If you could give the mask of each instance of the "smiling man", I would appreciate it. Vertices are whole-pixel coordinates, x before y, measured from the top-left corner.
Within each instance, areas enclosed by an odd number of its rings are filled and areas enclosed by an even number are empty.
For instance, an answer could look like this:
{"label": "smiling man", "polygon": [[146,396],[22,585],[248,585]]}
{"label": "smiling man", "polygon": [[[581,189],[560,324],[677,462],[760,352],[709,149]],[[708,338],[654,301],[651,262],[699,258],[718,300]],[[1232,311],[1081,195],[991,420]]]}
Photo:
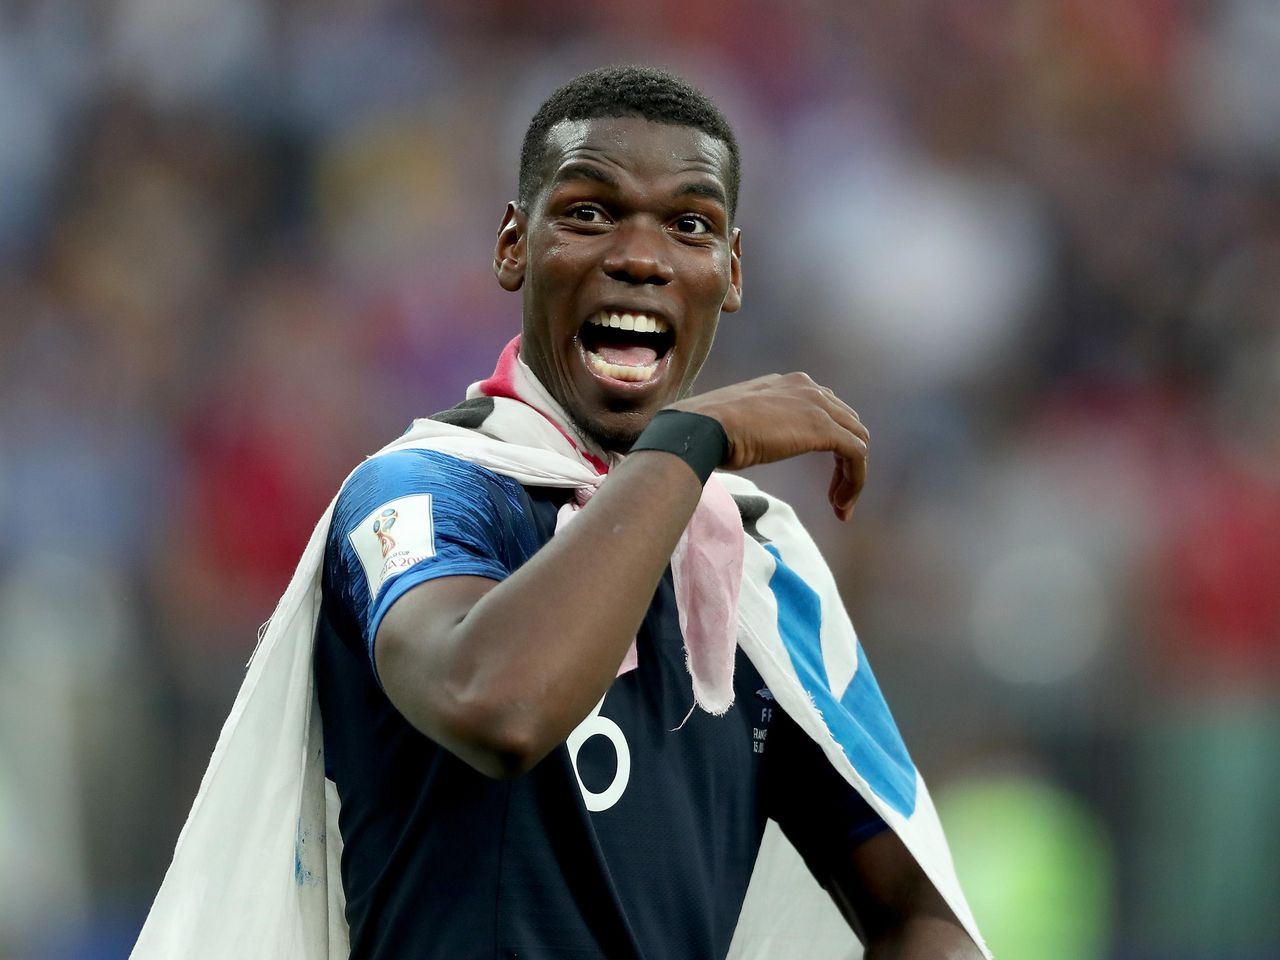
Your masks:
{"label": "smiling man", "polygon": [[[495,270],[506,290],[523,290],[524,323],[521,355],[578,426],[599,443],[625,451],[660,408],[687,395],[711,347],[720,313],[738,310],[741,300],[740,239],[732,223],[738,176],[737,147],[727,126],[708,106],[701,126],[680,126],[634,116],[548,121],[558,110],[544,110],[534,122],[524,154],[520,201],[509,205],[500,231]],[[696,102],[685,101],[681,107],[692,118]]]}
{"label": "smiling man", "polygon": [[[868,434],[852,408],[802,374],[772,375],[699,395],[692,392],[723,312],[738,310],[742,296],[741,236],[733,223],[739,183],[738,146],[725,119],[703,95],[669,74],[642,68],[607,68],[578,77],[543,104],[524,139],[518,195],[501,220],[493,266],[500,285],[522,296],[522,334],[467,402],[416,429],[436,441],[401,446],[365,462],[342,488],[328,534],[315,662],[327,770],[341,800],[342,879],[353,958],[395,958],[724,958],[729,950],[768,820],[777,822],[842,911],[870,957],[945,958],[982,955],[897,832],[918,807],[915,776],[865,664],[839,687],[802,669],[824,623],[817,583],[830,575],[787,567],[787,508],[713,474],[815,452],[835,456],[828,498],[837,517],[847,521],[864,480]],[[880,725],[868,752],[817,713],[827,695],[856,714],[864,697]],[[796,666],[752,661],[735,639],[771,632]],[[859,758],[844,777],[824,752],[823,741]],[[757,594],[771,613],[753,613]]]}

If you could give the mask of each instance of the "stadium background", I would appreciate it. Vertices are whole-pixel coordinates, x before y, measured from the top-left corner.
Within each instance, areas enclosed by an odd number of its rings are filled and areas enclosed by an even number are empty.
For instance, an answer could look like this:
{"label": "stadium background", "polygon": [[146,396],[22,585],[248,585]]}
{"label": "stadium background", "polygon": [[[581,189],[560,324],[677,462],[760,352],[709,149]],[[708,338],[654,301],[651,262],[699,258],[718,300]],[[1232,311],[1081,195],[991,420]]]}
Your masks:
{"label": "stadium background", "polygon": [[766,469],[758,477],[796,503],[829,556],[908,742],[933,786],[976,910],[999,956],[1015,960],[1250,960],[1280,957],[1280,706],[1280,7],[1270,0],[924,0],[863,4],[769,0],[402,3],[397,0],[7,0],[0,14],[0,958],[124,958],[154,891],[261,622],[269,615],[314,521],[348,469],[417,416],[452,404],[516,329],[519,303],[496,288],[488,261],[524,125],[543,95],[579,70],[609,62],[654,61],[682,72],[717,96],[741,133],[746,309],[725,321],[704,385],[802,367],[853,402],[875,434],[870,483],[850,528],[829,520],[820,457]]}

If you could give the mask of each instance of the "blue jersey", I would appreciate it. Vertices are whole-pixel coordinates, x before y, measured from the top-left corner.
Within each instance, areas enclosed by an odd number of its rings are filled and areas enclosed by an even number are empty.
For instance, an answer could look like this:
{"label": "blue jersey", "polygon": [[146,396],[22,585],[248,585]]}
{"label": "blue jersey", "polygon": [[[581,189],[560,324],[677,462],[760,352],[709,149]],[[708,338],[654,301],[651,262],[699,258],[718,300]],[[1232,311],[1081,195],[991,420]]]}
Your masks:
{"label": "blue jersey", "polygon": [[638,668],[616,679],[598,706],[563,743],[523,777],[495,781],[474,770],[410,726],[382,692],[373,657],[379,623],[397,598],[430,578],[462,575],[504,579],[549,540],[568,491],[528,488],[476,466],[435,452],[401,451],[367,461],[339,496],[326,551],[323,600],[315,661],[328,771],[341,796],[342,872],[354,960],[472,960],[517,957],[527,960],[721,958],[727,954],[767,817],[777,820],[820,878],[829,863],[886,826],[774,703],[753,665],[739,652],[735,670],[735,705],[721,718],[690,710],[693,701],[669,568],[660,583],[637,637]]}

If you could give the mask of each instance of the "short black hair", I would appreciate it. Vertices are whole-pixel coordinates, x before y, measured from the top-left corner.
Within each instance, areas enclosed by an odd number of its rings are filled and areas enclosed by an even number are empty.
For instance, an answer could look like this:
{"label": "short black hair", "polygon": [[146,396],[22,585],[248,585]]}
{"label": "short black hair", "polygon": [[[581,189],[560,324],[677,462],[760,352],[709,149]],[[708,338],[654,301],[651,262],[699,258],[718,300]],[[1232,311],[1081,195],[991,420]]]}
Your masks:
{"label": "short black hair", "polygon": [[731,221],[735,215],[740,181],[740,158],[737,140],[729,123],[710,98],[684,80],[664,70],[646,66],[628,65],[599,68],[580,75],[555,91],[539,108],[526,131],[521,151],[518,185],[518,204],[527,211],[541,185],[541,169],[545,158],[548,131],[561,121],[637,116],[652,122],[696,128],[723,142],[729,150],[728,181],[728,211]]}

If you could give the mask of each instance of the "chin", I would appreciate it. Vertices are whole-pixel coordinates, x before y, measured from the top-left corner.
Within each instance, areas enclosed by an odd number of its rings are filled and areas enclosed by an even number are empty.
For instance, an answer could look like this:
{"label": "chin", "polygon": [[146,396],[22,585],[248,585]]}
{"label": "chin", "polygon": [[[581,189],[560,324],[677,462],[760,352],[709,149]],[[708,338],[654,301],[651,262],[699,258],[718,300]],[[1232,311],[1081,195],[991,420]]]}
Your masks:
{"label": "chin", "polygon": [[618,414],[602,417],[586,417],[575,415],[574,419],[579,429],[606,450],[626,454],[652,418],[652,413],[646,412],[642,414]]}

